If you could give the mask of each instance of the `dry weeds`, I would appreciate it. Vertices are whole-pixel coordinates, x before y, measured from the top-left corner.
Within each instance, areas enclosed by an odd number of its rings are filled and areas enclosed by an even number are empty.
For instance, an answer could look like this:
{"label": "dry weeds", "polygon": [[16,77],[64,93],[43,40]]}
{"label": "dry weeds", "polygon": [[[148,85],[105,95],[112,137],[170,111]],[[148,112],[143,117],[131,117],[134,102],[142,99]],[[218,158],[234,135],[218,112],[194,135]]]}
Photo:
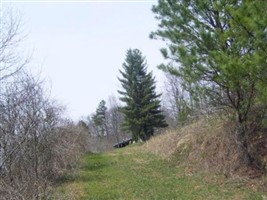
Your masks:
{"label": "dry weeds", "polygon": [[180,135],[173,131],[167,130],[165,133],[152,138],[147,142],[146,142],[144,146],[143,145],[144,150],[148,151],[166,158],[170,157],[176,150],[177,146],[177,142],[181,137]]}
{"label": "dry weeds", "polygon": [[195,122],[176,131],[167,131],[164,134],[154,137],[143,146],[144,150],[161,156],[163,158],[176,160],[177,164],[185,167],[187,175],[198,172],[211,172],[215,174],[222,174],[226,177],[231,177],[232,180],[236,179],[237,180],[241,179],[246,182],[247,182],[255,187],[255,181],[250,180],[257,178],[258,186],[267,184],[263,180],[264,178],[262,174],[248,167],[245,167],[242,161],[242,156],[235,139],[236,133],[236,125],[231,118],[220,115],[212,115],[206,116]]}

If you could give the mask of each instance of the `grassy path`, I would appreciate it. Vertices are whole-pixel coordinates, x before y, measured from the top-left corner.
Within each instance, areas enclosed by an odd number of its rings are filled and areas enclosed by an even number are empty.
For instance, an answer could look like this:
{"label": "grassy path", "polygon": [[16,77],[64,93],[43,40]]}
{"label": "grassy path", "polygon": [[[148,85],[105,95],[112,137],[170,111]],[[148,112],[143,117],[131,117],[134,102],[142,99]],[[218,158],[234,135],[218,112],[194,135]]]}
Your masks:
{"label": "grassy path", "polygon": [[263,199],[264,197],[260,194],[247,189],[239,183],[227,183],[223,178],[218,176],[214,182],[207,174],[191,175],[185,174],[183,169],[177,167],[163,160],[156,156],[141,152],[140,147],[136,146],[117,150],[108,153],[98,154],[93,154],[86,156],[81,165],[79,172],[72,174],[58,187],[56,199],[79,199],[83,200],[88,199],[102,200],[119,199],[141,199],[139,200],[148,199],[187,199],[213,199]]}

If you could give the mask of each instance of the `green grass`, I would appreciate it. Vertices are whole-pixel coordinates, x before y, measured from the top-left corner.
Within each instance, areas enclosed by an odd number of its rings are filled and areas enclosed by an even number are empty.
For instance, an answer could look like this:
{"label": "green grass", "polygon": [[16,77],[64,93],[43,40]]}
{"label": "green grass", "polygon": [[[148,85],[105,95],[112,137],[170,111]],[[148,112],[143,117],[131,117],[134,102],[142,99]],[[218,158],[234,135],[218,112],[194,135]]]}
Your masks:
{"label": "green grass", "polygon": [[56,199],[76,199],[85,200],[93,199],[97,200],[124,199],[138,199],[142,200],[149,199],[184,199],[188,200],[193,199],[195,200],[200,199],[262,199],[266,198],[262,194],[250,190],[241,184],[227,181],[223,176],[206,174],[187,174],[184,169],[164,160],[157,156],[146,153],[142,153],[140,146],[133,146],[105,153],[97,154],[89,154],[84,158],[78,171],[68,176],[56,190]]}

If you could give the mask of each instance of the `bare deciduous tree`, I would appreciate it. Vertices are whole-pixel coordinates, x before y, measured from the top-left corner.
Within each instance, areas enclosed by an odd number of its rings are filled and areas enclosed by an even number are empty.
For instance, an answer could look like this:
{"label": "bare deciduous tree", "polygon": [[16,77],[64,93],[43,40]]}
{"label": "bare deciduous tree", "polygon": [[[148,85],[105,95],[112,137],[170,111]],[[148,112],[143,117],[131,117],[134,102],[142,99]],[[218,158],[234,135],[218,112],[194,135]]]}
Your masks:
{"label": "bare deciduous tree", "polygon": [[28,63],[28,59],[22,59],[22,55],[18,53],[17,48],[21,40],[19,32],[19,27],[20,23],[11,15],[6,14],[1,18],[0,45],[0,199],[46,199],[49,195],[50,183],[65,172],[88,148],[88,133],[76,126],[71,122],[63,118],[64,107],[49,98],[44,90],[44,86],[42,82],[25,72],[22,68]]}
{"label": "bare deciduous tree", "polygon": [[20,74],[17,78],[16,84],[6,84],[5,94],[3,92],[0,104],[0,173],[1,174],[0,181],[1,185],[0,194],[0,198],[13,199],[41,199],[47,197],[49,189],[49,183],[59,176],[70,166],[77,160],[82,153],[86,152],[88,148],[87,143],[88,133],[77,127],[72,123],[62,119],[64,108],[48,98],[43,89],[42,82],[36,80],[31,76],[27,74]]}
{"label": "bare deciduous tree", "polygon": [[164,101],[165,115],[167,115],[168,124],[172,126],[173,127],[179,126],[179,125],[183,124],[187,117],[190,113],[190,94],[184,90],[180,80],[179,81],[179,77],[166,73],[165,74],[166,79],[165,84]]}
{"label": "bare deciduous tree", "polygon": [[24,38],[21,36],[20,29],[21,21],[18,17],[14,17],[13,13],[9,10],[3,10],[3,15],[1,18],[0,23],[1,27],[0,36],[0,83],[3,84],[3,82],[10,78],[21,70],[29,61],[29,59],[26,59],[17,52],[18,50],[18,46],[20,45],[21,41]]}
{"label": "bare deciduous tree", "polygon": [[121,125],[123,120],[123,116],[121,112],[119,112],[119,103],[116,97],[114,96],[110,96],[108,100],[109,105],[109,109],[107,113],[107,118],[109,126],[110,131],[109,131],[111,134],[116,136],[117,143],[119,143],[122,136]]}

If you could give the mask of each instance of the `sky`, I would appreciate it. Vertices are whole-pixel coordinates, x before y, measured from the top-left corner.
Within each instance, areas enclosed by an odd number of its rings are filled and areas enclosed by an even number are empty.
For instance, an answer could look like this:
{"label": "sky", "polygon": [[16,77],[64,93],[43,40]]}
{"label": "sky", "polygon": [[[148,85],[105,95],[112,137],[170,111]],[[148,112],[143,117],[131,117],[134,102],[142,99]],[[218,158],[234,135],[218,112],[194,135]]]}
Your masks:
{"label": "sky", "polygon": [[96,110],[98,103],[103,99],[107,101],[109,96],[113,95],[118,96],[116,91],[120,88],[120,84],[118,80],[119,72],[125,59],[127,49],[134,48],[139,48],[147,60],[148,67],[148,71],[153,71],[154,76],[156,76],[158,91],[161,91],[163,72],[157,69],[157,65],[161,64],[164,60],[159,50],[166,45],[161,41],[149,39],[149,34],[157,29],[158,22],[155,18],[151,10],[152,6],[158,2],[154,1],[138,1],[134,2],[114,1],[103,1],[99,2],[95,1],[80,2],[54,1],[27,1],[19,0],[14,3],[11,1],[2,3],[2,7],[11,7],[14,12],[18,13],[23,23],[21,29],[27,36],[21,44],[24,52],[31,55],[31,61],[28,67],[35,74],[40,74],[41,78],[45,80],[48,86],[51,90],[51,97],[57,100],[67,107],[67,115],[74,120],[78,120],[82,117],[86,117]]}

